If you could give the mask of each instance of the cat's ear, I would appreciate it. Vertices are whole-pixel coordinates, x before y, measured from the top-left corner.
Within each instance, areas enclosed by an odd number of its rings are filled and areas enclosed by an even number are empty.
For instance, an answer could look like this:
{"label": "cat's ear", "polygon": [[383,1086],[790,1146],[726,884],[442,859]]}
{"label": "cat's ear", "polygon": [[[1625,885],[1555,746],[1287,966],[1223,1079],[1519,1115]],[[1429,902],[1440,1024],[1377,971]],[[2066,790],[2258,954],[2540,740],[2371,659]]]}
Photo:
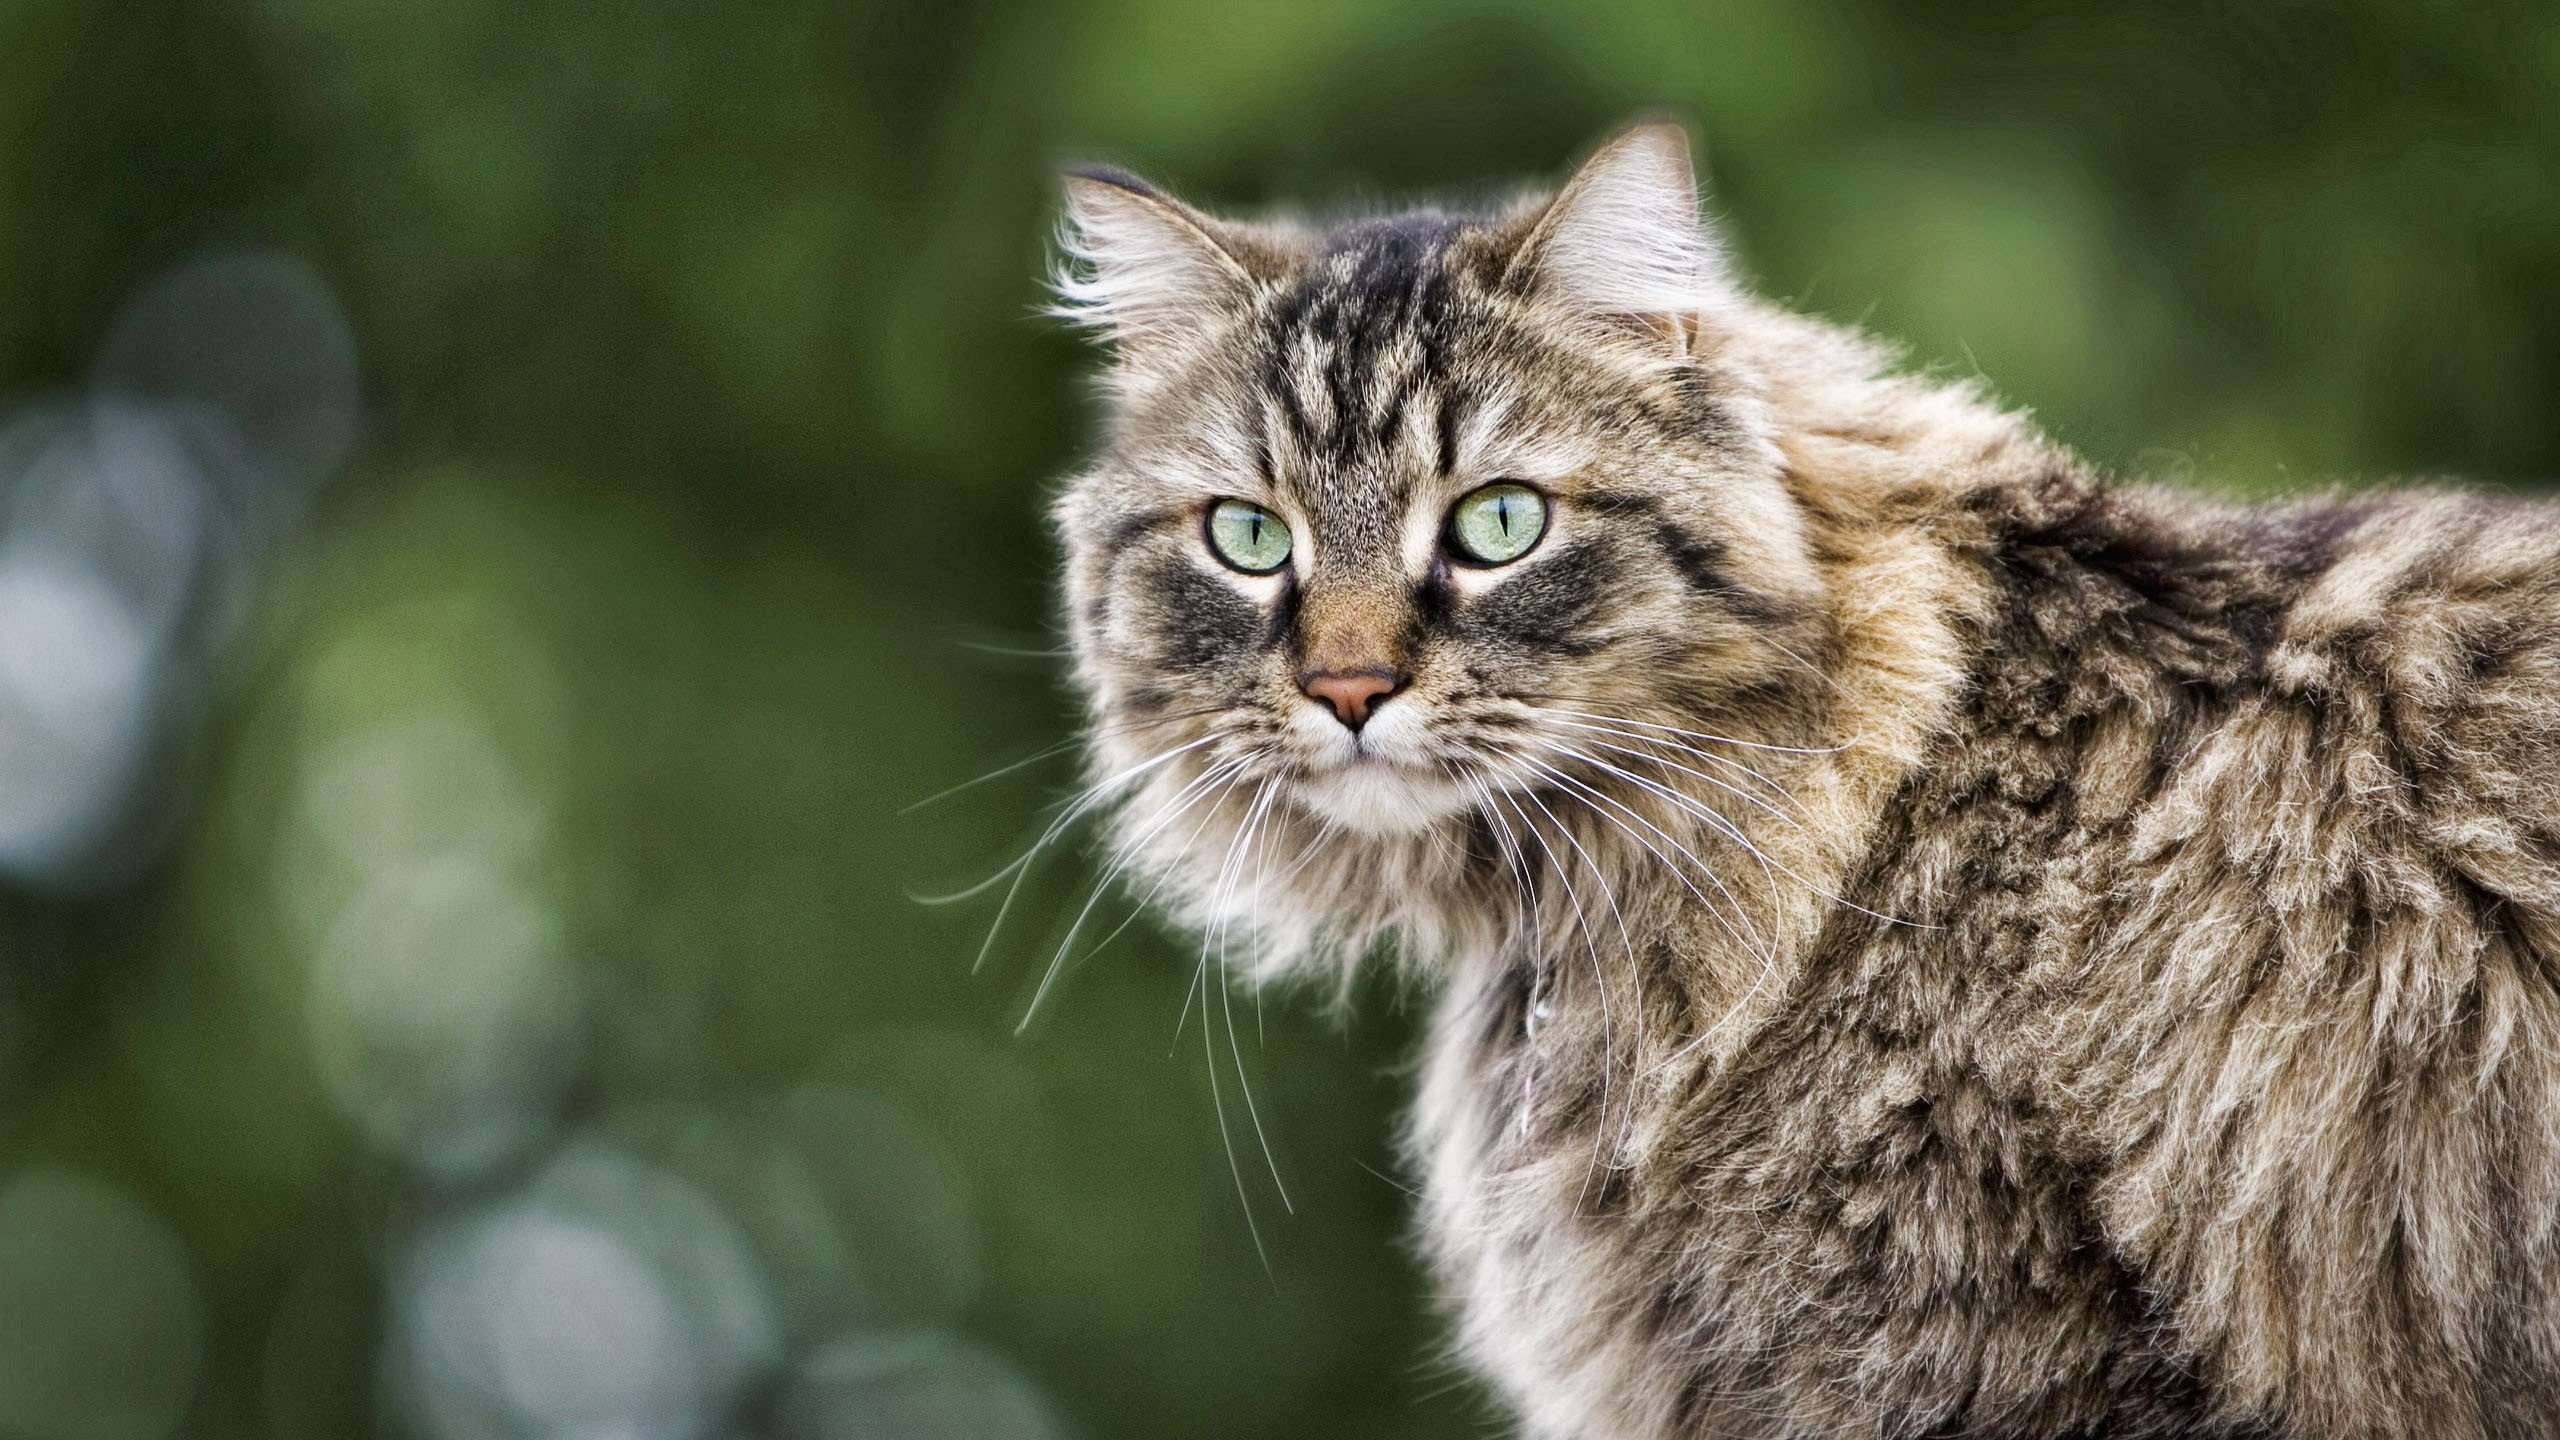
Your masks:
{"label": "cat's ear", "polygon": [[1055,312],[1107,335],[1124,361],[1140,358],[1155,347],[1199,335],[1207,325],[1251,306],[1268,260],[1239,228],[1215,221],[1123,170],[1100,166],[1065,171],[1065,222],[1060,241],[1066,259],[1053,284],[1061,300]]}
{"label": "cat's ear", "polygon": [[1536,217],[1505,270],[1505,283],[1585,315],[1657,335],[1685,355],[1695,345],[1701,316],[1729,286],[1721,251],[1702,223],[1686,127],[1673,120],[1655,119],[1632,124],[1605,139]]}

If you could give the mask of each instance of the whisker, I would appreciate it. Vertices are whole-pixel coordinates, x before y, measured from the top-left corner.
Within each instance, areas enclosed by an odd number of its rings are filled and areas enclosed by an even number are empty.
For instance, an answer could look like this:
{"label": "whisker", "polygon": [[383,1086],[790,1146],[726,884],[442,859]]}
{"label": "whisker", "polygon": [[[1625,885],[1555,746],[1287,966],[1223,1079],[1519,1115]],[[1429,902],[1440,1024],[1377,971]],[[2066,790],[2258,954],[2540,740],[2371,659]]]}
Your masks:
{"label": "whisker", "polygon": [[1229,782],[1215,793],[1224,793],[1252,757],[1238,757],[1211,767],[1166,803],[1158,817],[1152,817],[1145,832],[1124,846],[1108,867],[1074,920],[1038,984],[1015,1033],[1027,1031],[1040,1004],[1058,977],[1081,929],[1113,881],[1159,832],[1212,791],[1204,787],[1221,776]]}
{"label": "whisker", "polygon": [[[1310,836],[1300,847],[1298,853],[1274,883],[1285,888],[1324,848],[1324,835]],[[1265,1041],[1264,1022],[1263,987],[1257,986],[1254,992],[1255,1019],[1258,1046]],[[1256,940],[1256,969],[1260,972],[1262,936],[1258,934]]]}
{"label": "whisker", "polygon": [[956,903],[984,892],[1029,863],[1082,815],[1106,798],[1110,790],[1180,755],[1214,742],[1220,737],[1212,734],[1158,755],[1081,790],[1027,851],[986,879],[964,889],[940,895],[908,895],[914,903],[937,906]]}
{"label": "whisker", "polygon": [[1854,746],[1855,741],[1828,747],[1800,747],[1745,740],[1625,717],[1563,707],[1533,707],[1552,710],[1557,713],[1588,719],[1607,720],[1640,728],[1665,732],[1707,742],[1734,746],[1745,749],[1775,753],[1814,756],[1843,753]]}
{"label": "whisker", "polygon": [[1887,915],[1846,899],[1768,855],[1731,819],[1696,798],[1585,754],[1580,756],[1583,761],[1656,792],[1714,827],[1753,856],[1765,868],[1771,867],[1797,881],[1816,895],[1835,904],[1879,920],[1920,929],[1944,928]]}
{"label": "whisker", "polygon": [[1063,646],[1040,648],[1010,646],[984,641],[960,640],[952,642],[959,648],[982,654],[1006,658],[1050,660],[1070,659],[1074,653],[1071,647]]}
{"label": "whisker", "polygon": [[[1619,807],[1669,843],[1698,868],[1700,874],[1723,895],[1733,911],[1733,920],[1726,920],[1724,910],[1691,883],[1679,865],[1623,822],[1594,807],[1594,813],[1636,842],[1692,894],[1730,938],[1766,963],[1774,964],[1774,956],[1755,930],[1747,937],[1736,925],[1750,926],[1742,904],[1711,867],[1654,825],[1620,804]],[[1577,791],[1588,807],[1594,800],[1616,805],[1607,795],[1554,767],[1533,760],[1529,762],[1557,782]],[[1561,747],[1550,747],[1574,760],[1588,759]]]}
{"label": "whisker", "polygon": [[[1226,901],[1245,839],[1272,790],[1266,780],[1229,846],[1212,889],[1208,923],[1204,931],[1195,980],[1205,980],[1212,943],[1218,944],[1223,994],[1225,974],[1225,955],[1222,938],[1226,927]],[[1203,1052],[1224,1153],[1256,1253],[1268,1277],[1275,1279],[1235,1151],[1220,1084],[1214,1050],[1215,1026],[1210,1022],[1205,995],[1203,999]],[[1243,1076],[1239,1056],[1238,1075]]]}
{"label": "whisker", "polygon": [[[1733,1015],[1742,1013],[1741,1007],[1757,996],[1762,988],[1775,978],[1777,971],[1774,956],[1764,951],[1757,952],[1723,916],[1714,902],[1708,899],[1681,875],[1678,868],[1622,823],[1604,813],[1598,817],[1633,838],[1651,853],[1700,901],[1703,909],[1734,941],[1748,952],[1757,954],[1762,963],[1760,971],[1742,1000],[1710,1029],[1665,1057],[1658,1063],[1647,1068],[1644,1074],[1648,1076],[1658,1073],[1697,1046],[1712,1038]],[[1725,889],[1709,870],[1709,879],[1716,882],[1720,891]]]}
{"label": "whisker", "polygon": [[[1774,819],[1804,834],[1815,833],[1803,820],[1780,809],[1758,796],[1722,780],[1718,777],[1672,760],[1652,751],[1638,749],[1606,739],[1595,739],[1593,744],[1631,760],[1651,764],[1704,781],[1756,807]],[[1787,800],[1801,811],[1803,807],[1790,795]],[[1616,732],[1600,731],[1593,727],[1583,727],[1604,735]],[[1641,737],[1628,737],[1642,743],[1652,743]]]}
{"label": "whisker", "polygon": [[[1204,993],[1208,937],[1216,932],[1221,915],[1219,893],[1226,873],[1227,859],[1231,859],[1241,836],[1241,829],[1237,836],[1231,836],[1228,856],[1223,859],[1213,879],[1210,912],[1204,925],[1202,952],[1194,968],[1191,981],[1186,990],[1182,1006],[1178,1012],[1172,1047],[1168,1049],[1168,1059],[1179,1049],[1181,1032],[1186,1023],[1194,997],[1201,998],[1204,1027],[1211,1023]],[[1214,808],[1185,840],[1185,849],[1215,814]],[[1147,898],[1151,901],[1155,891],[1152,887]],[[1233,781],[1227,789],[1233,790]]]}
{"label": "whisker", "polygon": [[[1245,1072],[1235,1028],[1232,1001],[1232,980],[1227,970],[1227,954],[1223,938],[1220,943],[1221,1003],[1240,1093],[1243,1097],[1259,1145],[1285,1213],[1294,1214],[1294,1206],[1283,1182]],[[1272,782],[1266,781],[1247,822],[1248,850],[1256,846],[1274,794]],[[1259,885],[1257,880],[1255,899],[1254,942],[1259,945]]]}
{"label": "whisker", "polygon": [[1518,838],[1495,807],[1490,785],[1478,775],[1463,775],[1464,779],[1483,803],[1483,811],[1491,834],[1513,877],[1516,903],[1524,930],[1542,931],[1534,898],[1535,887],[1525,853],[1518,844]]}
{"label": "whisker", "polygon": [[1222,1144],[1252,1242],[1266,1277],[1276,1283],[1276,1273],[1272,1269],[1267,1251],[1235,1156],[1231,1132],[1218,1083],[1212,1036],[1214,1031],[1203,1019],[1204,1052]]}
{"label": "whisker", "polygon": [[1766,635],[1761,635],[1760,640],[1803,669],[1825,685],[1836,691],[1840,689],[1839,681],[1834,676],[1818,667],[1792,648]]}
{"label": "whisker", "polygon": [[[1172,872],[1168,870],[1156,877],[1128,914],[1109,932],[1086,951],[1088,960],[1106,948],[1140,918],[1147,914],[1157,894],[1161,892]],[[1201,819],[1183,839],[1180,847],[1187,850],[1216,815],[1213,807],[1203,813]],[[1178,1045],[1181,1019],[1179,1015],[1175,1040]],[[1187,1016],[1187,998],[1184,1012]]]}
{"label": "whisker", "polygon": [[1219,712],[1217,707],[1204,707],[1104,726],[1088,727],[1082,735],[1044,748],[1030,755],[949,787],[902,807],[896,814],[905,816],[972,788],[1017,772],[1048,759],[1080,748],[1096,735],[1136,731]]}
{"label": "whisker", "polygon": [[977,886],[951,896],[929,900],[919,897],[920,903],[949,904],[991,887],[1010,870],[1014,875],[972,963],[971,974],[981,972],[1038,856],[1056,841],[1080,815],[1102,802],[1113,788],[1218,738],[1211,735],[1168,752],[1087,789],[1076,803],[1059,816],[1022,856]]}
{"label": "whisker", "polygon": [[[1597,953],[1597,945],[1578,895],[1545,839],[1515,804],[1512,808],[1539,844],[1573,907],[1585,941],[1601,1010],[1602,1032],[1601,1092],[1594,1130],[1594,1143],[1581,1194],[1587,1197],[1606,1145],[1610,1097],[1614,1079],[1614,1020],[1609,1001],[1609,987]],[[1571,832],[1532,791],[1519,793],[1546,816],[1593,874],[1618,917],[1621,940],[1626,947],[1630,971],[1640,982],[1640,963],[1604,874]]]}
{"label": "whisker", "polygon": [[[1592,785],[1555,768],[1541,766],[1555,779],[1615,808],[1673,847],[1680,855],[1698,868],[1735,907],[1737,918],[1747,920],[1741,901],[1726,887],[1713,867],[1650,819]],[[1701,804],[1694,804],[1677,792],[1643,779],[1579,750],[1549,742],[1548,750],[1570,760],[1610,772],[1661,794],[1694,813],[1714,814]],[[1667,866],[1671,864],[1669,859],[1647,844],[1647,851]],[[1642,844],[1642,836],[1634,836]]]}
{"label": "whisker", "polygon": [[[1521,791],[1519,797],[1525,799],[1556,827],[1560,836],[1602,886],[1604,897],[1610,900],[1612,913],[1617,915],[1622,944],[1631,962],[1637,959],[1630,934],[1616,908],[1614,894],[1606,885],[1605,874],[1567,826],[1532,791]],[[1546,847],[1543,836],[1527,818],[1526,813],[1518,811],[1515,802],[1514,809],[1548,856],[1551,868],[1579,912],[1580,906],[1568,876],[1550,848]],[[1595,980],[1600,980],[1595,941],[1592,946]],[[1603,981],[1601,1000],[1606,1006],[1606,987]],[[1593,942],[1586,922],[1585,930],[1586,942]]]}
{"label": "whisker", "polygon": [[978,786],[1017,772],[1080,747],[1085,743],[1079,738],[1043,748],[1031,755],[955,784],[903,807],[896,813],[902,817]]}
{"label": "whisker", "polygon": [[[1672,751],[1740,770],[1792,806],[1802,815],[1809,814],[1800,801],[1774,780],[1728,758],[1709,754],[1678,742],[1603,725],[1551,717],[1552,723],[1577,730]],[[1640,751],[1623,744],[1601,741],[1606,748],[1689,774],[1761,807],[1774,817],[1803,829],[1802,822],[1771,805],[1767,800],[1728,781],[1649,751]]]}

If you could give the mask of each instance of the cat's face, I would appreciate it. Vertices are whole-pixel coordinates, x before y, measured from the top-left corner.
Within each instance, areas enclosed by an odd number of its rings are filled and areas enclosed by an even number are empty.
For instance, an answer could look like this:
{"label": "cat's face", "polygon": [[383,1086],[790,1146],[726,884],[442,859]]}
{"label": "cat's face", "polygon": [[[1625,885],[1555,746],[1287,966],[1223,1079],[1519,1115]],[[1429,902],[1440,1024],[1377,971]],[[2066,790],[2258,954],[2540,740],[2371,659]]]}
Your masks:
{"label": "cat's face", "polygon": [[1590,780],[1629,739],[1613,726],[1697,723],[1782,670],[1816,597],[1798,518],[1757,424],[1747,382],[1715,356],[1711,252],[1697,233],[1686,152],[1677,131],[1653,126],[1605,146],[1554,202],[1483,222],[1420,213],[1313,234],[1212,222],[1116,174],[1070,182],[1082,250],[1097,271],[1075,292],[1112,331],[1119,352],[1109,446],[1061,500],[1072,633],[1104,763],[1122,768],[1195,746],[1163,766],[1167,777],[1223,776],[1352,832],[1420,832],[1506,792],[1548,788],[1558,770]]}

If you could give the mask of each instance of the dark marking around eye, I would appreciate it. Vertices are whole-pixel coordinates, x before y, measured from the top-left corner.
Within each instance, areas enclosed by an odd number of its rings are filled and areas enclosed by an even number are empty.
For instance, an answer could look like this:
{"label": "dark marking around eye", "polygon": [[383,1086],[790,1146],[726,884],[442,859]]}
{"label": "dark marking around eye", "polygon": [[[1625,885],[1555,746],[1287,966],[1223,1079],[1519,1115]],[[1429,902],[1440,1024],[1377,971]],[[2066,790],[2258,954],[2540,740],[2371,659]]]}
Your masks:
{"label": "dark marking around eye", "polygon": [[1727,574],[1722,548],[1668,521],[1659,521],[1655,535],[1693,590],[1719,599],[1740,618],[1755,625],[1770,626],[1782,624],[1791,618],[1784,608],[1740,586]]}
{"label": "dark marking around eye", "polygon": [[1161,555],[1148,560],[1132,577],[1158,636],[1165,664],[1186,667],[1205,667],[1234,658],[1237,652],[1258,645],[1265,626],[1260,608],[1183,556]]}
{"label": "dark marking around eye", "polygon": [[1096,543],[1096,572],[1099,582],[1083,614],[1087,627],[1099,631],[1107,628],[1112,608],[1113,579],[1129,548],[1164,526],[1185,521],[1191,512],[1191,506],[1170,506],[1130,512],[1112,519]]}
{"label": "dark marking around eye", "polygon": [[1656,539],[1693,589],[1720,596],[1730,595],[1734,588],[1725,575],[1723,547],[1692,534],[1673,522],[1657,519],[1653,528]]}
{"label": "dark marking around eye", "polygon": [[1603,612],[1609,591],[1623,570],[1618,556],[1604,541],[1588,539],[1556,547],[1502,580],[1470,606],[1463,617],[1467,625],[1516,644],[1565,655],[1588,655],[1600,649],[1600,642],[1586,633]]}
{"label": "dark marking around eye", "polygon": [[1415,614],[1418,627],[1427,630],[1445,630],[1454,612],[1455,593],[1451,580],[1451,567],[1445,554],[1436,554],[1427,575],[1417,586],[1415,592]]}
{"label": "dark marking around eye", "polygon": [[1282,592],[1279,601],[1273,608],[1264,637],[1264,646],[1275,648],[1291,642],[1296,634],[1296,619],[1301,606],[1302,590],[1293,572],[1284,571]]}

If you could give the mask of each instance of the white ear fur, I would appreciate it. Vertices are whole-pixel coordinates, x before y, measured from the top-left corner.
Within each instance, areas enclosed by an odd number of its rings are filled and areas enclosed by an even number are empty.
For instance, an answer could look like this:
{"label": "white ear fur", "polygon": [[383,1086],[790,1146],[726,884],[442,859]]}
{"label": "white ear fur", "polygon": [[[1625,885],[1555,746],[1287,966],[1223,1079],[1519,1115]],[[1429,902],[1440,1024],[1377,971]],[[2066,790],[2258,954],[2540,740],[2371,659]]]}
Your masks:
{"label": "white ear fur", "polygon": [[1197,332],[1202,323],[1250,303],[1255,281],[1239,260],[1219,242],[1199,215],[1123,171],[1093,169],[1071,172],[1065,177],[1066,209],[1060,240],[1064,261],[1052,282],[1059,299],[1053,313],[1108,335],[1123,354],[1157,340]]}
{"label": "white ear fur", "polygon": [[1510,264],[1511,273],[1548,295],[1594,316],[1643,318],[1685,337],[1693,317],[1709,307],[1726,282],[1722,255],[1701,223],[1686,131],[1675,122],[1659,121],[1637,124],[1611,137],[1577,170],[1547,208]]}

